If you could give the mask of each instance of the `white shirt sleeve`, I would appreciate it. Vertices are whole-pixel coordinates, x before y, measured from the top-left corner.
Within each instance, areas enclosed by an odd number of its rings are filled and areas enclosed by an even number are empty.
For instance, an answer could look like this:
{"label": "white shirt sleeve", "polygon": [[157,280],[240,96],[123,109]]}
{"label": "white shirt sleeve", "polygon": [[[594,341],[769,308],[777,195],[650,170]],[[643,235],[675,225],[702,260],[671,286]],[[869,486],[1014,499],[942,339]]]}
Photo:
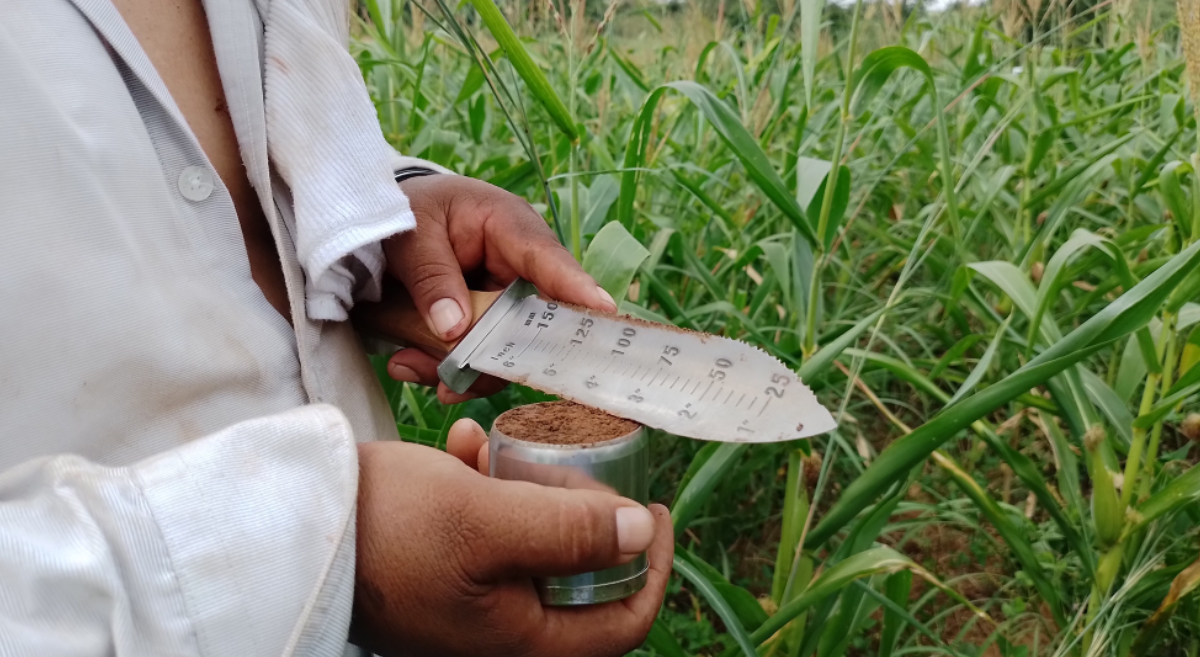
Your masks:
{"label": "white shirt sleeve", "polygon": [[[340,235],[346,238],[342,256],[328,268],[320,279],[307,279],[307,310],[314,319],[344,319],[355,301],[378,301],[381,297],[383,274],[386,263],[381,240],[376,240],[360,245],[346,231]],[[396,172],[408,169],[426,169],[442,175],[457,175],[453,171],[433,162],[395,152],[391,160],[391,169]],[[408,230],[408,226],[397,223],[386,229],[387,236]],[[284,212],[285,220],[293,227],[295,219],[290,213]]]}
{"label": "white shirt sleeve", "polygon": [[383,264],[379,241],[414,227],[416,222],[407,198],[393,180],[397,165],[403,165],[381,131],[375,107],[369,95],[358,64],[348,51],[350,10],[347,0],[258,0],[265,31],[263,72],[267,147],[275,168],[292,192],[292,214],[288,224],[296,245],[297,255],[306,273],[306,311],[313,320],[345,321],[356,296],[378,299],[378,283]]}
{"label": "white shirt sleeve", "polygon": [[214,656],[342,655],[353,599],[357,462],[354,438],[344,416],[332,406],[312,405],[242,423],[126,467],[104,467],[75,456],[54,456],[29,461],[0,473],[0,655],[125,656],[193,655]]}

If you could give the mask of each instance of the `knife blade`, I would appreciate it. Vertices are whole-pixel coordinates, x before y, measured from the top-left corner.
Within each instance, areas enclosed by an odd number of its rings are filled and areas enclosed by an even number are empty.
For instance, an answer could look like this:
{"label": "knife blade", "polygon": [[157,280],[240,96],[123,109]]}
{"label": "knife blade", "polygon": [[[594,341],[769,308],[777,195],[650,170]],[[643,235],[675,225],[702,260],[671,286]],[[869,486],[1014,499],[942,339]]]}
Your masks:
{"label": "knife blade", "polygon": [[447,354],[438,368],[439,376],[453,391],[464,392],[482,372],[585,404],[675,434],[709,441],[755,443],[787,441],[819,435],[837,427],[834,419],[805,384],[783,362],[748,344],[721,336],[700,333],[630,317],[607,314],[542,298],[530,283],[519,280],[500,293],[472,293],[476,322],[457,344],[448,344],[434,337],[410,303],[394,291],[380,304],[359,304],[353,315],[359,329],[392,342],[404,342]]}

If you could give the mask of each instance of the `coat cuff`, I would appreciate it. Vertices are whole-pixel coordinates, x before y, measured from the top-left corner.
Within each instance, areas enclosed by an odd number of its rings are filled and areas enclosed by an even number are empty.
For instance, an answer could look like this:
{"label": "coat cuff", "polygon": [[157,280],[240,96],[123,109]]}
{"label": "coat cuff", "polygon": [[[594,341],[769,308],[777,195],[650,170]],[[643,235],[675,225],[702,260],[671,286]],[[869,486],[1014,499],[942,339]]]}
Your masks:
{"label": "coat cuff", "polygon": [[316,405],[241,423],[218,434],[138,464],[133,468],[162,537],[203,655],[248,654],[246,646],[258,646],[251,654],[338,655],[346,642],[353,598],[357,485],[357,451],[348,420],[332,406]]}

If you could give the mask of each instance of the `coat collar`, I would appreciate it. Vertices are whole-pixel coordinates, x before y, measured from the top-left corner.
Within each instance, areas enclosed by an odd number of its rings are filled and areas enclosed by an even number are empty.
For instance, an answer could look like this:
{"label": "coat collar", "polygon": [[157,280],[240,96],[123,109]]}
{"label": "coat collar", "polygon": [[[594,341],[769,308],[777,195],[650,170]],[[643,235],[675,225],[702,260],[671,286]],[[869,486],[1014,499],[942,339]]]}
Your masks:
{"label": "coat collar", "polygon": [[[250,182],[255,189],[271,224],[277,221],[271,189],[270,172],[267,155],[266,127],[262,77],[263,30],[258,8],[253,0],[203,0],[216,55],[217,64],[238,143]],[[100,36],[178,124],[195,139],[182,114],[158,72],[111,0],[70,0],[89,21]],[[197,140],[197,150],[203,152]]]}
{"label": "coat collar", "polygon": [[219,71],[233,125],[250,182],[255,189],[270,221],[276,222],[268,161],[263,75],[264,32],[262,18],[256,5],[252,0],[203,0],[213,42]]}
{"label": "coat collar", "polygon": [[[146,53],[116,8],[110,0],[70,0],[88,20],[101,38],[139,81],[155,98],[174,120],[186,128],[187,123],[165,84]],[[191,131],[187,129],[189,136]]]}

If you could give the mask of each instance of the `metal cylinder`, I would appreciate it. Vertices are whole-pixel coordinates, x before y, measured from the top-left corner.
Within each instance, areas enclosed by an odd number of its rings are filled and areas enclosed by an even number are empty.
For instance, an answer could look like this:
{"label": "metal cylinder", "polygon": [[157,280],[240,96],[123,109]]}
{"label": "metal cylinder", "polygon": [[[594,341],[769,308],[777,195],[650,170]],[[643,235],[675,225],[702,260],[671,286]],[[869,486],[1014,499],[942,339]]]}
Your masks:
{"label": "metal cylinder", "polygon": [[[554,487],[605,490],[644,504],[648,502],[648,436],[641,426],[626,435],[602,442],[580,445],[567,445],[525,441],[508,436],[497,429],[500,423],[499,417],[491,430],[489,442],[489,472],[493,478],[526,481]],[[625,598],[639,591],[646,582],[648,567],[646,555],[642,554],[629,562],[608,569],[565,577],[547,577],[536,581],[541,601],[548,605],[578,605],[602,603]]]}

